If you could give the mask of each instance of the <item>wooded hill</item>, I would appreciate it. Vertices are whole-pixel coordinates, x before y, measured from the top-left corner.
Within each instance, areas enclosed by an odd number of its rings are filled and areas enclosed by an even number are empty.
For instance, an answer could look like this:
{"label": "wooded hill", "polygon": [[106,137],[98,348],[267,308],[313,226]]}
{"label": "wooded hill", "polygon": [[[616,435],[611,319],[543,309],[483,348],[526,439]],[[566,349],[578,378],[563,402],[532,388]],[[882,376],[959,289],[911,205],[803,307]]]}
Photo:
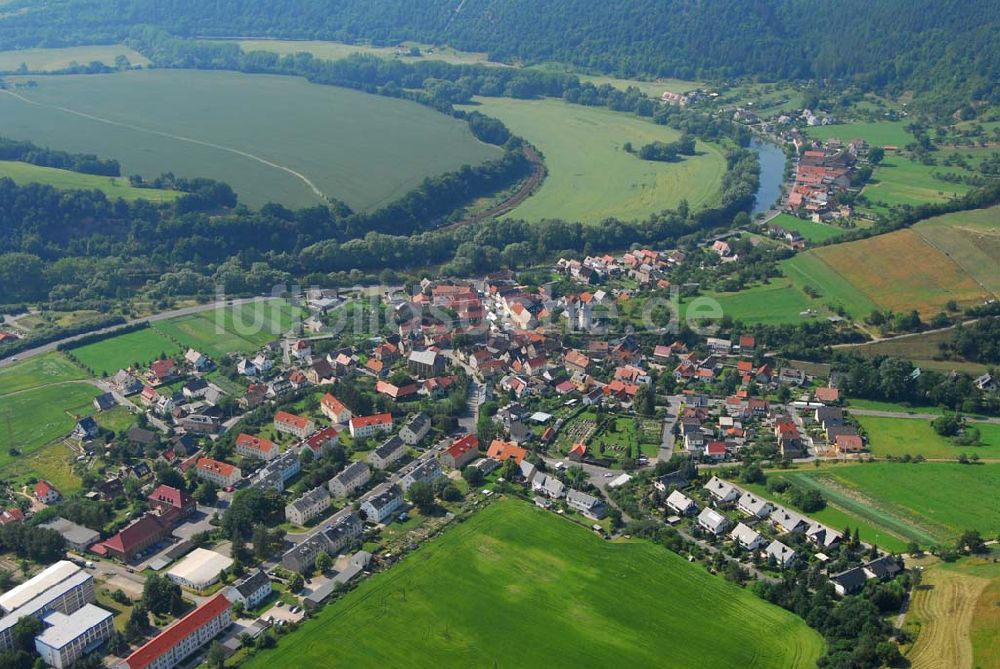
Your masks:
{"label": "wooded hill", "polygon": [[153,24],[181,36],[247,36],[324,39],[395,44],[402,40],[448,44],[459,49],[488,52],[493,60],[528,62],[558,61],[608,73],[689,78],[842,79],[891,92],[914,90],[923,95],[917,101],[941,111],[969,99],[997,101],[1000,76],[1000,4],[991,0],[740,0],[620,0],[614,4],[589,0],[271,0],[12,0],[0,22],[0,47],[7,48],[121,40],[133,25]]}

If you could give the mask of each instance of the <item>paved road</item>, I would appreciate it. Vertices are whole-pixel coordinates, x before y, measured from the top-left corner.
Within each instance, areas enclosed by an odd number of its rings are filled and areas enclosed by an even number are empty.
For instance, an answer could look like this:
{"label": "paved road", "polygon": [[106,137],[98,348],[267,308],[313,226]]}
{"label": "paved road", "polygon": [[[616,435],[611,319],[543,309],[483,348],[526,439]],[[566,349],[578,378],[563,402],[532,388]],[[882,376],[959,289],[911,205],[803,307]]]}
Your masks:
{"label": "paved road", "polygon": [[[126,324],[143,321],[154,322],[211,310],[224,306],[233,305],[238,305],[273,299],[272,297],[258,296],[259,297],[229,300],[222,300],[194,306],[163,312],[142,318],[128,320]],[[0,368],[55,350],[60,344],[69,343],[91,335],[109,333],[124,327],[120,324],[77,335],[67,337],[27,350],[8,358],[0,360]]]}
{"label": "paved road", "polygon": [[679,414],[681,410],[682,398],[681,396],[674,395],[667,398],[668,402],[667,407],[668,411],[668,415],[665,419],[663,425],[660,448],[657,457],[652,460],[651,465],[659,461],[668,461],[673,455],[675,439],[673,434],[673,430],[679,419]]}

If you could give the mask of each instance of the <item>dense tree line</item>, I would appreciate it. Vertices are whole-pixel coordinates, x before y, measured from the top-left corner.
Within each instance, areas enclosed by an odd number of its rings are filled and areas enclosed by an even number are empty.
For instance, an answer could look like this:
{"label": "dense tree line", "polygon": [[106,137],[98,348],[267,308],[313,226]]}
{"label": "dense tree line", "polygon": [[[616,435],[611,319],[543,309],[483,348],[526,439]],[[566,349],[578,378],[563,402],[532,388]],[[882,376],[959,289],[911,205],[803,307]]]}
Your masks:
{"label": "dense tree line", "polygon": [[656,141],[645,145],[640,148],[637,155],[644,160],[671,162],[679,160],[681,156],[691,156],[695,155],[695,139],[689,135],[685,135],[673,142],[666,142]]}
{"label": "dense tree line", "polygon": [[191,0],[121,0],[112,4],[95,0],[70,0],[46,6],[46,11],[15,12],[19,7],[37,4],[37,0],[14,0],[0,28],[0,44],[4,49],[119,41],[136,25],[154,25],[184,36],[210,35],[330,39],[395,44],[408,39],[474,51],[488,51],[492,60],[531,63],[558,61],[593,70],[628,76],[648,75],[686,78],[839,79],[896,93],[911,89],[923,94],[924,102],[950,112],[958,108],[958,98],[995,99],[1000,78],[1000,49],[997,44],[1000,8],[988,0],[888,0],[877,3],[860,0],[826,3],[819,0],[780,0],[747,4],[738,0],[688,3],[629,0],[612,4],[575,0],[548,0],[542,9],[532,0],[465,0],[457,13],[451,0],[269,0],[224,0],[208,3]]}
{"label": "dense tree line", "polygon": [[883,401],[940,406],[969,414],[997,414],[1000,410],[1000,396],[979,391],[974,385],[972,377],[965,373],[947,374],[917,368],[910,360],[888,357],[878,357],[871,359],[852,356],[836,358],[835,369],[842,374],[842,392],[849,396]]}
{"label": "dense tree line", "polygon": [[65,550],[65,540],[57,531],[45,528],[33,527],[22,522],[0,526],[0,551],[12,553],[20,558],[43,564],[49,564],[59,559]]}
{"label": "dense tree line", "polygon": [[40,166],[56,168],[103,176],[121,176],[120,164],[117,160],[101,159],[92,154],[76,154],[39,147],[30,142],[13,140],[5,137],[0,137],[0,160],[20,161]]}
{"label": "dense tree line", "polygon": [[985,317],[969,325],[957,327],[951,341],[941,342],[940,347],[943,352],[961,357],[966,360],[976,362],[994,364],[1000,363],[1000,317]]}

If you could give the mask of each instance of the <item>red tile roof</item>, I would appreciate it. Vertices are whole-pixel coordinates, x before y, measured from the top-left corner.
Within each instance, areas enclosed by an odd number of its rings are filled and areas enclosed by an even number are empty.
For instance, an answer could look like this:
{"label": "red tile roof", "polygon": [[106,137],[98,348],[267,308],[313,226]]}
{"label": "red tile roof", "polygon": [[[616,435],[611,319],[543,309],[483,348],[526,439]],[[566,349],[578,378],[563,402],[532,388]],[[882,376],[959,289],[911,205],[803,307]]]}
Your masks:
{"label": "red tile roof", "polygon": [[512,443],[499,440],[494,440],[491,444],[487,452],[488,457],[502,461],[512,458],[519,464],[520,464],[529,451],[519,447]]}
{"label": "red tile roof", "polygon": [[186,638],[230,608],[231,604],[223,594],[218,594],[210,600],[176,622],[127,657],[125,661],[130,669],[144,669],[173,648],[182,640]]}
{"label": "red tile roof", "polygon": [[305,444],[314,451],[320,450],[330,441],[336,440],[340,433],[334,428],[329,426],[321,429],[310,436],[305,440]]}
{"label": "red tile roof", "polygon": [[288,425],[298,429],[306,429],[310,421],[308,418],[299,416],[283,411],[278,411],[274,417],[274,422]]}
{"label": "red tile roof", "polygon": [[587,446],[582,443],[575,443],[569,452],[570,456],[576,454],[582,457],[586,454],[587,450]]}
{"label": "red tile roof", "polygon": [[710,455],[724,455],[726,452],[726,447],[724,442],[709,442],[706,446],[706,453]]}
{"label": "red tile roof", "polygon": [[270,453],[276,446],[274,443],[267,439],[257,436],[241,433],[236,440],[236,445],[241,446],[264,453]]}
{"label": "red tile roof", "polygon": [[197,468],[201,470],[217,472],[223,476],[228,477],[232,475],[236,467],[227,463],[207,458],[200,458],[197,463]]}
{"label": "red tile roof", "polygon": [[368,416],[355,417],[350,420],[350,424],[354,429],[375,425],[392,424],[393,421],[391,413],[384,413]]}
{"label": "red tile roof", "polygon": [[104,542],[105,546],[127,555],[132,553],[137,547],[145,544],[153,537],[161,533],[164,529],[160,520],[155,514],[147,513],[138,520],[126,527]]}
{"label": "red tile roof", "polygon": [[839,391],[837,388],[827,387],[816,388],[815,395],[817,399],[823,402],[834,402],[839,400]]}
{"label": "red tile roof", "polygon": [[456,460],[469,451],[478,449],[479,445],[479,440],[475,434],[468,434],[455,441],[455,442],[445,450],[450,456]]}
{"label": "red tile roof", "polygon": [[0,514],[0,525],[4,525],[24,520],[25,516],[23,512],[18,508],[13,508],[8,510],[3,510]]}
{"label": "red tile roof", "polygon": [[183,508],[191,503],[191,497],[183,491],[173,487],[165,485],[159,485],[149,496],[149,500],[163,502],[169,504],[179,510]]}
{"label": "red tile roof", "polygon": [[340,401],[330,393],[326,393],[323,397],[321,401],[322,406],[333,413],[338,415],[346,411],[346,412],[350,413],[349,409]]}
{"label": "red tile roof", "polygon": [[34,489],[36,497],[40,498],[45,496],[54,490],[45,480],[39,480]]}
{"label": "red tile roof", "polygon": [[175,365],[174,361],[170,358],[165,360],[158,360],[153,362],[150,366],[151,371],[159,378],[164,378],[168,376],[173,372]]}

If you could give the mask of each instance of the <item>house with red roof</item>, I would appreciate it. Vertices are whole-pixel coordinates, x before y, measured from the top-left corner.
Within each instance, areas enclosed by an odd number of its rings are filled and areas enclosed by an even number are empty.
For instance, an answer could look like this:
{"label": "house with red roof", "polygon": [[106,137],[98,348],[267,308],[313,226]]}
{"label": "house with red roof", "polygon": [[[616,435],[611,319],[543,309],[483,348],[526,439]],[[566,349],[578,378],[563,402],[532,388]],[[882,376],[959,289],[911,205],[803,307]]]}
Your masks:
{"label": "house with red roof", "polygon": [[396,401],[401,401],[416,398],[421,386],[419,384],[413,383],[402,386],[397,386],[386,381],[379,380],[376,384],[376,392],[386,395]]}
{"label": "house with red roof", "polygon": [[170,520],[171,524],[192,514],[196,509],[196,503],[191,495],[177,488],[165,485],[158,485],[147,498],[152,509],[159,512],[162,519]]}
{"label": "house with red roof", "polygon": [[290,434],[300,439],[304,439],[315,430],[315,425],[314,421],[308,418],[296,415],[283,411],[278,411],[274,417],[273,423],[276,431],[280,433]]}
{"label": "house with red roof", "polygon": [[49,505],[58,502],[61,498],[60,492],[45,480],[39,480],[34,489],[34,494],[37,499],[44,504]]}
{"label": "house with red roof", "polygon": [[494,440],[491,444],[487,452],[488,457],[502,462],[513,458],[517,464],[520,464],[527,454],[527,450],[519,447],[513,443],[500,440]]}
{"label": "house with red roof", "polygon": [[349,430],[352,437],[356,439],[363,438],[379,433],[383,433],[392,431],[394,424],[392,416],[389,412],[375,415],[356,417],[351,418],[349,422]]}
{"label": "house with red roof", "polygon": [[131,561],[139,553],[159,542],[169,534],[172,526],[162,520],[160,516],[150,511],[102,543],[96,544],[90,549],[99,555],[112,557],[126,563]]}
{"label": "house with red roof", "polygon": [[308,437],[303,443],[303,447],[308,447],[316,456],[321,455],[323,451],[336,445],[339,441],[339,433],[337,429],[331,426],[327,426],[317,431]]}
{"label": "house with red roof", "polygon": [[567,456],[571,461],[579,462],[583,460],[587,452],[587,446],[582,443],[577,443],[572,446]]}
{"label": "house with red roof", "polygon": [[816,389],[814,394],[816,399],[817,400],[824,403],[834,403],[839,401],[839,391],[837,388],[829,387],[821,387]]}
{"label": "house with red roof", "polygon": [[439,459],[442,463],[454,469],[459,469],[478,456],[479,440],[475,434],[468,434],[454,441],[441,455]]}
{"label": "house with red roof", "polygon": [[235,449],[237,454],[243,457],[268,461],[272,460],[278,456],[280,451],[276,444],[265,438],[244,433],[240,433],[235,442]]}
{"label": "house with red roof", "polygon": [[129,655],[119,666],[123,669],[170,669],[178,665],[186,658],[210,642],[222,632],[229,628],[232,622],[231,613],[231,603],[221,592],[179,620]]}
{"label": "house with red roof", "polygon": [[330,393],[326,393],[321,400],[320,407],[324,415],[334,423],[346,423],[354,415],[343,403]]}
{"label": "house with red roof", "polygon": [[174,360],[168,358],[163,360],[157,360],[150,364],[149,380],[155,385],[160,385],[172,379],[176,374],[176,364]]}
{"label": "house with red roof", "polygon": [[25,514],[17,507],[6,510],[0,511],[0,525],[5,525],[17,522],[22,522],[25,518]]}
{"label": "house with red roof", "polygon": [[571,350],[564,355],[564,365],[568,372],[577,372],[586,373],[591,361],[587,356],[580,352],[575,350]]}
{"label": "house with red roof", "polygon": [[234,485],[242,476],[241,470],[237,467],[224,462],[202,457],[197,460],[196,467],[196,473],[199,477],[208,481],[220,487],[226,487]]}
{"label": "house with red roof", "polygon": [[864,449],[864,443],[862,437],[856,434],[839,434],[836,438],[835,446],[837,453],[844,454],[858,453]]}
{"label": "house with red roof", "polygon": [[727,453],[726,443],[719,441],[711,441],[706,444],[704,452],[707,458],[717,460],[721,460],[725,458]]}

